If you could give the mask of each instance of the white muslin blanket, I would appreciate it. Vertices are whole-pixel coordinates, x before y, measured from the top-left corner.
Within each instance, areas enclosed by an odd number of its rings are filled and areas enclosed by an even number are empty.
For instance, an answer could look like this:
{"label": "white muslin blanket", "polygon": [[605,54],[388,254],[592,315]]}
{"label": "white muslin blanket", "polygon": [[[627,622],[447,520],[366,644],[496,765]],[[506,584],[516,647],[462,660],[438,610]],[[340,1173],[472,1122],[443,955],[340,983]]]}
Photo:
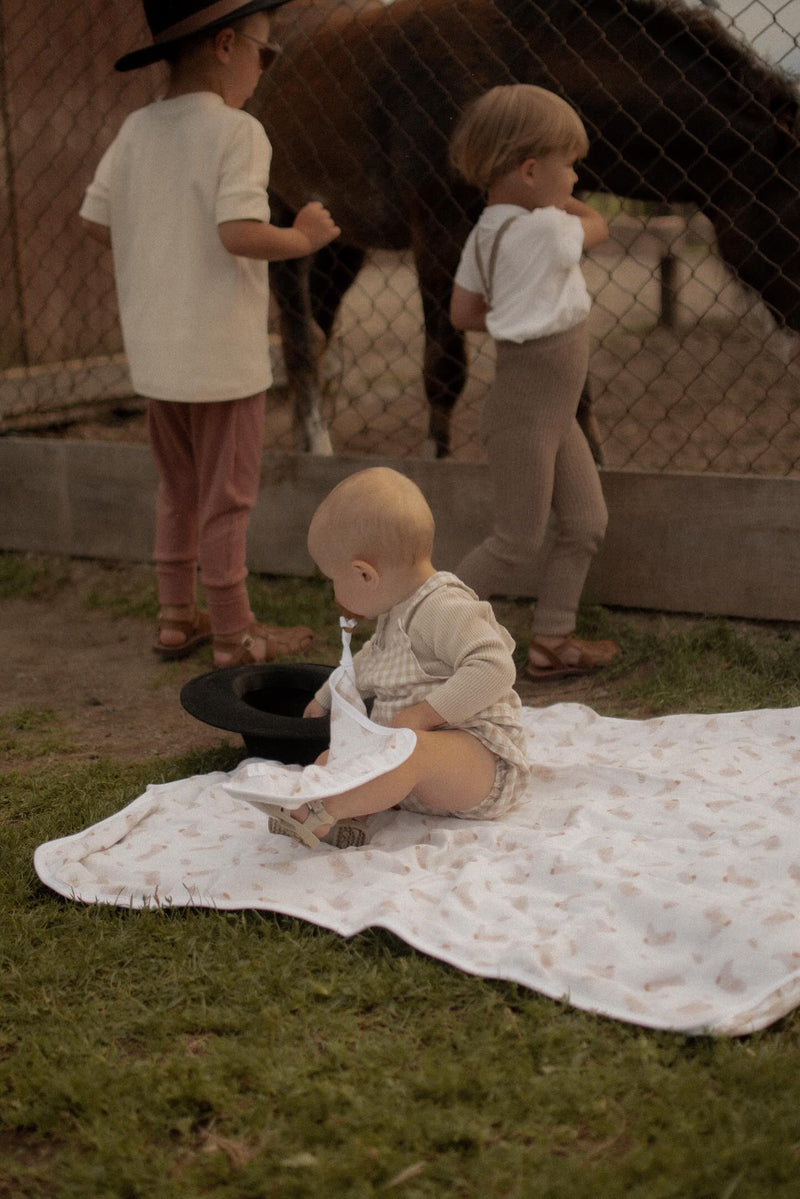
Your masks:
{"label": "white muslin blanket", "polygon": [[359,849],[310,851],[287,837],[269,834],[265,816],[235,792],[252,793],[255,777],[283,767],[246,762],[231,774],[214,773],[152,787],[120,812],[82,832],[38,847],[34,866],[43,882],[71,900],[139,907],[193,905],[223,909],[262,908],[302,918],[347,936],[380,925],[420,950],[474,975],[514,981],[580,1008],[644,1026],[698,1034],[739,1035],[769,1025],[800,1001],[800,709],[674,716],[642,721],[603,718],[581,704],[522,710],[533,774],[522,803],[496,823],[429,817],[394,810],[370,818],[372,843]]}

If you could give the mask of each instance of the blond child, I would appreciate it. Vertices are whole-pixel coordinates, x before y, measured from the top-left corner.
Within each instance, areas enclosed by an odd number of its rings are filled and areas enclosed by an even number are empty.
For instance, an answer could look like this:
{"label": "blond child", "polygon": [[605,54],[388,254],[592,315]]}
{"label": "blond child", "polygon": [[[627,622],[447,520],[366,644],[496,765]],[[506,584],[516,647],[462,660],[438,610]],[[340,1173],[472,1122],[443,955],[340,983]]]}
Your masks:
{"label": "blond child", "polygon": [[520,583],[543,547],[548,520],[553,517],[553,533],[542,557],[526,674],[537,679],[589,672],[608,664],[619,650],[613,642],[588,642],[574,637],[577,610],[589,566],[603,539],[608,519],[599,476],[590,449],[575,417],[588,366],[587,318],[591,304],[580,266],[581,254],[608,238],[608,228],[602,215],[574,198],[575,162],[588,151],[587,136],[578,114],[560,97],[537,86],[518,84],[492,88],[466,110],[451,142],[451,162],[463,179],[484,191],[488,203],[465,245],[455,279],[450,316],[456,329],[488,331],[496,342],[496,374],[480,419],[493,489],[492,533],[460,562],[456,573],[481,596],[521,593]]}
{"label": "blond child", "polygon": [[[268,11],[284,0],[145,0],[144,9],[155,43],[125,56],[115,64],[122,72],[166,59],[170,78],[163,98],[130,115],[99,164],[80,211],[88,233],[112,249],[123,338],[135,390],[148,399],[149,440],[159,473],[154,554],[160,603],[159,628],[153,649],[163,658],[181,658],[212,638],[215,667],[265,661],[306,648],[313,636],[310,628],[272,628],[255,622],[246,590],[246,532],[258,491],[264,432],[265,391],[271,382],[267,329],[268,261],[309,255],[339,235],[329,212],[315,201],[302,208],[290,229],[270,225],[267,187],[271,149],[262,125],[242,109],[274,55]],[[197,562],[208,598],[208,614],[196,607]]]}
{"label": "blond child", "polygon": [[[419,488],[408,478],[389,468],[371,468],[351,475],[338,485],[316,510],[308,532],[308,550],[322,572],[332,581],[336,600],[346,612],[378,622],[373,636],[353,657],[356,681],[361,696],[375,696],[370,718],[379,725],[416,730],[416,746],[405,762],[382,776],[344,793],[291,810],[274,805],[269,827],[315,846],[322,837],[341,846],[364,842],[365,837],[353,838],[354,819],[399,806],[421,813],[477,819],[496,819],[511,806],[529,776],[518,697],[512,687],[516,676],[510,635],[496,620],[490,605],[481,601],[453,574],[437,571],[431,561],[434,532],[433,515]],[[330,692],[325,685],[307,707],[305,717],[323,716],[330,707]]]}

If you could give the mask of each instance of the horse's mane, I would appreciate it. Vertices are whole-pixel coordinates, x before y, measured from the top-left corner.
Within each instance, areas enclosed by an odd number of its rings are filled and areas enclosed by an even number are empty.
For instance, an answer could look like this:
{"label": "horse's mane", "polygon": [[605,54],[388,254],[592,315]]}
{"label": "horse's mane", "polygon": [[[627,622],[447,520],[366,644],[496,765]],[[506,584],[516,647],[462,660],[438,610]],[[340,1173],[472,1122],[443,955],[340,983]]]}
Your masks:
{"label": "horse's mane", "polygon": [[528,26],[538,12],[558,27],[562,23],[567,40],[573,11],[577,10],[596,26],[599,37],[613,40],[612,32],[616,19],[620,18],[643,30],[652,41],[669,55],[688,39],[727,72],[731,79],[789,126],[800,119],[800,95],[797,82],[780,68],[764,61],[742,36],[726,27],[714,11],[706,7],[691,6],[683,0],[488,0],[488,4],[496,4],[516,28]]}
{"label": "horse's mane", "polygon": [[791,112],[795,118],[800,104],[797,82],[779,67],[768,64],[740,35],[729,30],[712,10],[689,6],[681,0],[627,0],[626,6],[634,18],[638,17],[660,45],[668,46],[671,37],[682,31],[690,33],[727,72],[731,77],[773,112]]}

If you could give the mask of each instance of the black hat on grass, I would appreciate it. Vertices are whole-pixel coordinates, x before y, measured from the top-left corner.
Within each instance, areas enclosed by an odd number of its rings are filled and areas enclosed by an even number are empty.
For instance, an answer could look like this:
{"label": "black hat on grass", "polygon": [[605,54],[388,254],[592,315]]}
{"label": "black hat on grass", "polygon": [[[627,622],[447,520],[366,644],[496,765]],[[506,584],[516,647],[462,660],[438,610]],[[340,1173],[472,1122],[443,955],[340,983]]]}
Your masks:
{"label": "black hat on grass", "polygon": [[234,21],[257,12],[274,9],[288,0],[250,0],[244,4],[239,0],[143,0],[145,16],[153,38],[153,45],[126,54],[115,63],[115,70],[126,71],[145,66],[163,59],[177,43],[196,34],[222,28]]}
{"label": "black hat on grass", "polygon": [[310,764],[328,747],[330,736],[330,717],[304,718],[303,711],[316,692],[329,677],[333,667],[321,664],[291,662],[235,666],[213,671],[186,682],[180,693],[180,703],[190,715],[211,726],[240,733],[250,754],[287,763]]}

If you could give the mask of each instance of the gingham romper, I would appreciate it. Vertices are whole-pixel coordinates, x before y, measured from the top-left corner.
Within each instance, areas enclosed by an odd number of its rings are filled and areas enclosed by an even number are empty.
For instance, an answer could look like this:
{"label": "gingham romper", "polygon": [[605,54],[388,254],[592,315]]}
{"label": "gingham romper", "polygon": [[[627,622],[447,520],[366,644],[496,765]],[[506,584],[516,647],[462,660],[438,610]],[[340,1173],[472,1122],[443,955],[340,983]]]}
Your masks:
{"label": "gingham romper", "polygon": [[[374,635],[353,658],[359,692],[364,697],[375,696],[371,716],[376,723],[386,725],[400,711],[426,699],[434,688],[454,675],[452,664],[437,663],[437,673],[428,673],[419,662],[413,647],[413,622],[425,600],[439,588],[456,588],[475,602],[479,615],[496,629],[510,654],[515,644],[507,631],[497,622],[490,605],[479,601],[473,592],[454,575],[446,572],[437,572],[406,600],[379,617]],[[519,719],[520,699],[512,688],[502,699],[457,725],[443,725],[442,728],[457,728],[472,734],[498,758],[495,782],[489,795],[474,808],[452,813],[430,808],[411,794],[399,806],[425,814],[452,815],[468,819],[495,819],[510,807],[527,782],[529,767],[525,751],[525,736]]]}

